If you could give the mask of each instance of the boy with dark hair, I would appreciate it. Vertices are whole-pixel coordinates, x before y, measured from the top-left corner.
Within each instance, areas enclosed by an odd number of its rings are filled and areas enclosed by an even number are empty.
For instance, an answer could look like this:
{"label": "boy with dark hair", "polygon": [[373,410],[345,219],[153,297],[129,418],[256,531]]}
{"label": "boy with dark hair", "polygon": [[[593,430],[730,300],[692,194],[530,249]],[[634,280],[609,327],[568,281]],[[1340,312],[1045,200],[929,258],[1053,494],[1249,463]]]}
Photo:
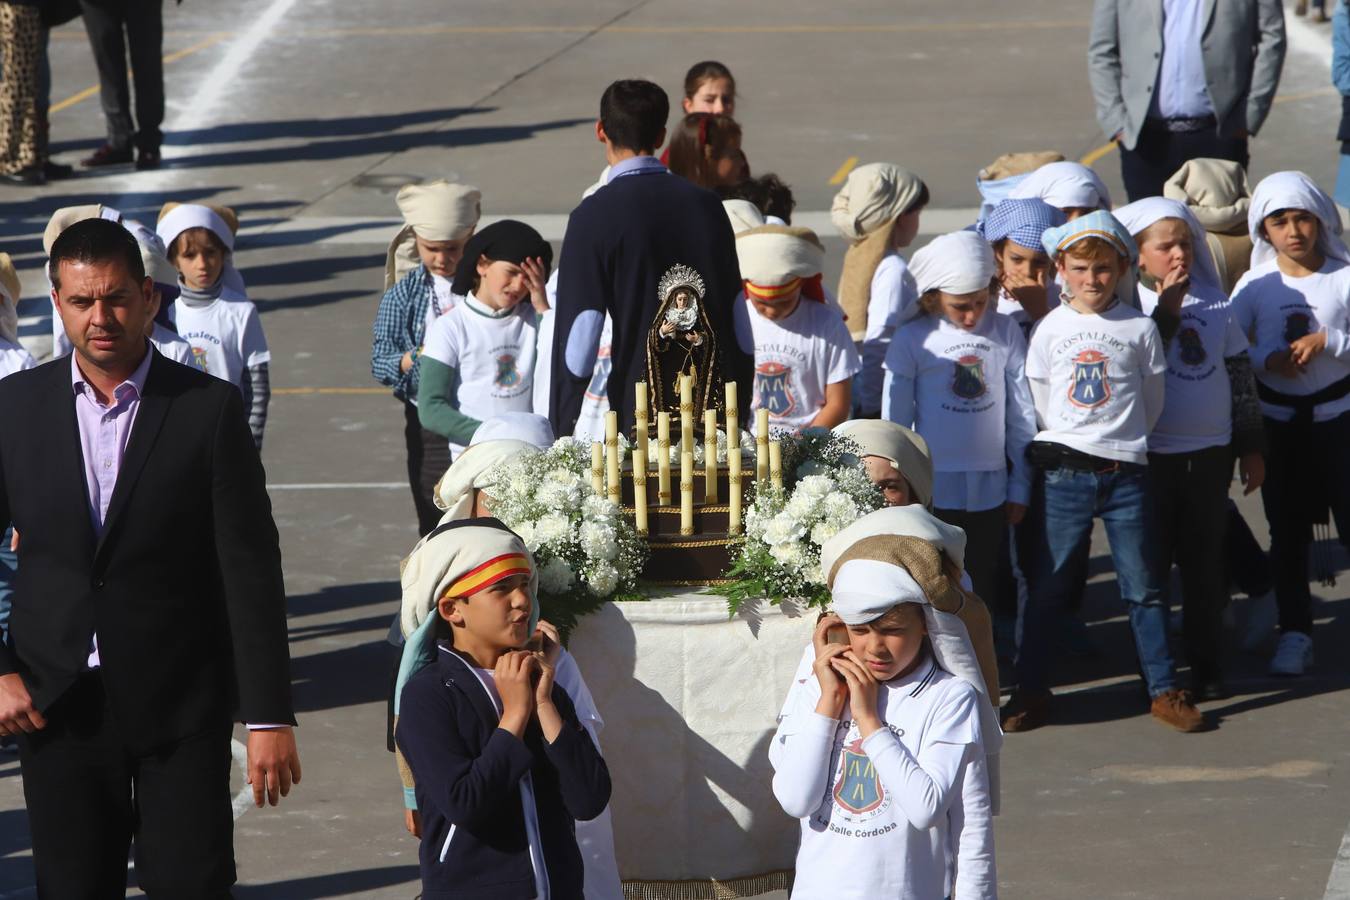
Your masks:
{"label": "boy with dark hair", "polygon": [[694,269],[705,283],[704,311],[720,354],[720,370],[706,373],[712,382],[733,381],[748,387],[753,377],[753,356],[736,346],[732,314],[741,285],[734,236],[718,196],[671,174],[651,153],[664,141],[668,102],[660,86],[644,81],[616,81],[605,90],[595,131],[610,167],[606,188],[583,200],[570,216],[560,256],[550,386],[550,422],[557,436],[572,435],[595,367],[606,311],[612,319],[611,371],[606,388],[611,409],[618,411],[623,429],[632,429],[636,395],[634,383],[647,380],[647,341],[661,302],[657,289],[662,276],[678,264]]}

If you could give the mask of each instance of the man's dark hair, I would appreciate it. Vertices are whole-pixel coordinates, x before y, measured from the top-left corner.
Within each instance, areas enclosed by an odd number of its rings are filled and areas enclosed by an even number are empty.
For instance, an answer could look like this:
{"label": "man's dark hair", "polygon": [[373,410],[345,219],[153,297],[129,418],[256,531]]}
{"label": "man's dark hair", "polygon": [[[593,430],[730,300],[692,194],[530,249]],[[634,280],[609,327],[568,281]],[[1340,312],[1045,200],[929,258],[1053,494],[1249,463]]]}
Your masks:
{"label": "man's dark hair", "polygon": [[660,86],[646,80],[618,80],[609,85],[601,97],[600,120],[605,132],[614,147],[640,153],[652,153],[657,147],[669,114],[668,96]]}
{"label": "man's dark hair", "polygon": [[774,173],[768,173],[754,178],[748,179],[719,192],[724,199],[743,199],[757,207],[763,215],[777,217],[790,224],[792,211],[795,207],[795,201],[791,188]]}
{"label": "man's dark hair", "polygon": [[60,264],[65,261],[87,264],[120,261],[124,263],[129,273],[138,284],[145,279],[145,271],[139,245],[134,236],[120,224],[109,220],[95,218],[80,221],[63,230],[53,243],[49,258],[49,277],[54,288],[60,289],[59,276]]}

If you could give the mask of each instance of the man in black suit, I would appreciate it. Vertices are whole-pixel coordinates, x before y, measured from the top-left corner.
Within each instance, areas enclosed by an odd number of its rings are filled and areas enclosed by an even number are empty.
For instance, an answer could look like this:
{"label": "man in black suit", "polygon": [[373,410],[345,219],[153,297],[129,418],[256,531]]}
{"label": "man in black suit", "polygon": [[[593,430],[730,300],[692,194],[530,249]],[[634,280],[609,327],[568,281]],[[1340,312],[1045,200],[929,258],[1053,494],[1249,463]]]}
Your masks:
{"label": "man in black suit", "polygon": [[17,735],[40,895],[61,898],[123,896],[131,839],[140,886],[153,898],[226,898],[235,879],[230,790],[230,735],[234,720],[250,723],[248,776],[256,803],[277,803],[301,777],[291,703],[284,593],[278,541],[260,463],[236,387],[157,355],[144,336],[156,306],[135,239],[117,223],[92,218],[70,227],[55,241],[50,255],[52,296],[74,353],[5,380],[0,387],[0,419],[15,426],[0,429],[0,521],[13,521],[21,541],[8,643],[0,646],[0,734]]}
{"label": "man in black suit", "polygon": [[741,287],[734,235],[719,197],[670,172],[653,155],[664,141],[669,99],[659,86],[642,80],[623,80],[612,83],[603,94],[596,132],[610,166],[607,185],[585,200],[571,213],[561,251],[551,375],[550,421],[556,435],[573,435],[596,358],[605,313],[612,317],[611,366],[607,389],[610,404],[625,431],[634,426],[635,383],[647,379],[647,341],[663,298],[658,297],[658,282],[676,264],[690,267],[702,276],[705,311],[717,343],[721,369],[712,382],[736,381],[747,398],[755,376],[753,356],[737,345],[733,321],[734,304]]}

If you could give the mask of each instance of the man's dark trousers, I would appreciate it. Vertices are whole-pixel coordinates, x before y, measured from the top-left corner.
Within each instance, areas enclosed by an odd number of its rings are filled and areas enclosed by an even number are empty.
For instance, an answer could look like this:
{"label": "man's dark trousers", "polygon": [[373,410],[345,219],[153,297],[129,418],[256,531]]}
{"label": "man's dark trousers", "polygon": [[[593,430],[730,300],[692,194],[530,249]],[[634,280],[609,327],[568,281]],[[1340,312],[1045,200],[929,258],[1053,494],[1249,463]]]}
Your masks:
{"label": "man's dark trousers", "polygon": [[[99,74],[102,105],[107,125],[108,143],[116,149],[128,148],[134,142],[141,150],[158,150],[164,138],[160,129],[164,118],[165,105],[162,57],[162,0],[80,0],[83,18]],[[127,72],[128,47],[135,92],[135,120],[133,124]]]}
{"label": "man's dark trousers", "polygon": [[1219,136],[1213,125],[1199,130],[1179,132],[1169,131],[1165,122],[1157,119],[1147,119],[1141,129],[1134,150],[1120,146],[1122,179],[1130,202],[1149,197],[1162,196],[1164,183],[1186,162],[1199,158],[1214,158],[1238,162],[1245,169],[1249,162],[1248,140],[1244,138]]}

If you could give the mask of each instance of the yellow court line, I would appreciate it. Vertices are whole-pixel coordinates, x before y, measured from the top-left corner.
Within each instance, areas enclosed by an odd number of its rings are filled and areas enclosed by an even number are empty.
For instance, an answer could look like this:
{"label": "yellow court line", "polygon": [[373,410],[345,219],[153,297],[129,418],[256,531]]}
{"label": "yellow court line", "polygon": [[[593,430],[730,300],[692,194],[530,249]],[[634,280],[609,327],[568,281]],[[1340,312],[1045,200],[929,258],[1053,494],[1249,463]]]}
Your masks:
{"label": "yellow court line", "polygon": [[389,393],[390,388],[382,387],[295,387],[286,388],[273,388],[271,392],[274,395],[372,395]]}
{"label": "yellow court line", "polygon": [[829,180],[828,185],[835,186],[842,184],[849,174],[856,166],[859,160],[858,156],[849,156]]}
{"label": "yellow court line", "polygon": [[[217,33],[197,43],[163,57],[162,62],[168,64],[205,49],[228,37],[230,33]],[[50,107],[49,114],[56,113],[73,106],[98,93],[100,89],[99,85],[93,85],[82,90]]]}
{"label": "yellow court line", "polygon": [[[1295,102],[1325,96],[1334,95],[1339,93],[1334,87],[1325,87],[1296,93],[1279,95],[1272,102],[1276,104]],[[1081,164],[1090,167],[1118,148],[1115,142],[1109,142],[1094,149],[1080,159]]]}

